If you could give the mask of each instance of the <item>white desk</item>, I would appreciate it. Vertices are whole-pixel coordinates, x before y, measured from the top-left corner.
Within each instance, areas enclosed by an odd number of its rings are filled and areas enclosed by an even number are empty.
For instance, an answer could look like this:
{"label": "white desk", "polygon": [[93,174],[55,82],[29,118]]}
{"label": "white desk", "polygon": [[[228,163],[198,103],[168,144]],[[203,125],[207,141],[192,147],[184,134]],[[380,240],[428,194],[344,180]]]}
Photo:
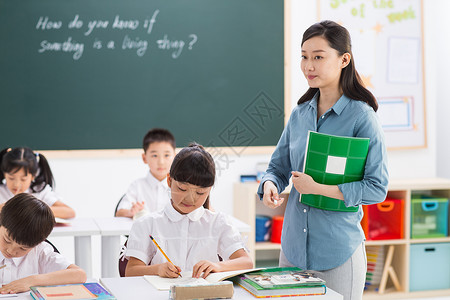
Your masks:
{"label": "white desk", "polygon": [[66,236],[74,236],[75,258],[75,264],[79,266],[85,270],[88,278],[92,278],[92,256],[91,235],[100,235],[100,230],[93,218],[76,218],[71,221],[70,225],[64,226],[59,226],[55,227],[49,237],[51,242],[51,237]]}
{"label": "white desk", "polygon": [[[119,277],[118,268],[118,262],[121,246],[120,239],[121,235],[129,235],[133,223],[132,219],[123,217],[109,217],[107,218],[97,218],[95,221],[100,231],[101,237],[102,256],[101,259],[101,277]],[[250,226],[247,224],[235,218],[230,216],[230,219],[235,227],[242,233],[250,232]]]}
{"label": "white desk", "polygon": [[[169,291],[158,291],[142,277],[117,277],[115,278],[101,278],[100,283],[114,295],[119,300],[151,299],[156,300],[162,299],[167,300],[169,297]],[[343,296],[328,288],[327,289],[327,293],[324,295],[307,296],[293,297],[282,297],[286,299],[311,300],[342,300]],[[246,300],[253,300],[258,299],[240,287],[235,285],[233,299]]]}
{"label": "white desk", "polygon": [[0,297],[0,299],[11,300],[34,300],[32,296],[31,297],[30,292],[23,292],[25,293],[16,294],[19,296],[9,297],[5,297],[7,296]]}
{"label": "white desk", "polygon": [[118,263],[120,252],[122,246],[120,240],[121,235],[129,235],[133,223],[132,219],[124,217],[111,217],[107,218],[97,218],[95,221],[101,233],[101,277],[119,277],[118,267]]}

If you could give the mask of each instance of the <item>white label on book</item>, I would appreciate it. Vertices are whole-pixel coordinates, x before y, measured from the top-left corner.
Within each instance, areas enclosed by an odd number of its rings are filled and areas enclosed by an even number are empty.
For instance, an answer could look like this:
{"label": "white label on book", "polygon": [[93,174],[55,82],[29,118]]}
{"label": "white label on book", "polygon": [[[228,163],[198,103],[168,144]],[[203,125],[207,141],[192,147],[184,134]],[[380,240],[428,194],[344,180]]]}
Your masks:
{"label": "white label on book", "polygon": [[328,156],[327,161],[326,169],[326,173],[337,174],[344,175],[347,157]]}

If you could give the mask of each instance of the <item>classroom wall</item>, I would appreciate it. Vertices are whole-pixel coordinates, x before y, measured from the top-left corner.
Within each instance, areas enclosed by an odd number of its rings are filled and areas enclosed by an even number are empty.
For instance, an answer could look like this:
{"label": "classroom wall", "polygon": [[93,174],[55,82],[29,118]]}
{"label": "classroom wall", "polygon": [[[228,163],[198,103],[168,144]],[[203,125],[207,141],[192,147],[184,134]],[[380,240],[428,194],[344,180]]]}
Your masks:
{"label": "classroom wall", "polygon": [[[436,166],[448,171],[441,170],[439,176],[450,177],[450,160],[448,156],[450,149],[450,142],[448,138],[450,131],[450,119],[443,114],[449,110],[444,110],[441,102],[445,102],[444,107],[450,108],[450,104],[445,100],[446,92],[444,81],[448,78],[449,62],[448,57],[443,57],[444,53],[450,53],[437,49],[437,44],[446,44],[449,48],[449,41],[445,38],[438,40],[435,32],[442,32],[442,37],[448,37],[449,28],[444,29],[442,20],[449,22],[446,13],[450,7],[450,2],[443,0],[423,0],[424,8],[424,40],[426,107],[427,133],[428,147],[423,149],[396,150],[388,152],[390,178],[416,178],[437,176]],[[291,90],[291,102],[293,107],[299,97],[307,88],[307,84],[299,68],[301,39],[303,31],[317,20],[317,10],[316,1],[291,0],[292,10],[291,64],[290,62],[292,83]],[[439,160],[437,160],[436,141],[439,135],[440,143]],[[439,113],[435,110],[439,102]],[[443,84],[437,83],[438,77]],[[438,125],[439,131],[435,130]]]}
{"label": "classroom wall", "polygon": [[450,178],[450,120],[449,116],[450,108],[450,95],[448,88],[450,78],[449,74],[450,66],[450,60],[448,56],[450,52],[450,21],[448,17],[450,6],[449,1],[443,0],[439,0],[433,7],[433,17],[440,22],[433,22],[432,32],[436,33],[433,40],[434,48],[433,56],[436,60],[437,69],[436,84],[436,123],[436,130],[437,140],[436,144],[437,162],[437,175],[443,177]]}
{"label": "classroom wall", "polygon": [[[448,56],[450,48],[449,41],[440,36],[450,37],[450,22],[445,14],[450,8],[450,1],[440,0],[424,0],[425,59],[427,108],[426,112],[428,147],[423,149],[388,151],[390,178],[413,178],[441,176],[450,177],[449,141],[450,121],[446,115],[450,105],[447,99],[446,81],[450,66]],[[79,217],[96,216],[112,216],[117,201],[134,179],[144,176],[148,168],[143,164],[139,154],[134,157],[119,156],[99,158],[92,157],[76,158],[50,158],[50,163],[56,179],[56,188],[66,202],[76,210]],[[255,165],[260,162],[268,162],[270,154],[251,155],[246,152],[240,155],[228,155],[225,162],[220,162],[222,169],[218,175],[217,182],[212,192],[212,203],[216,210],[233,213],[232,184],[239,181],[239,175],[255,173]],[[299,68],[301,35],[306,28],[316,21],[316,8],[315,1],[291,0],[291,60],[289,65],[291,76],[291,102],[293,108],[299,96],[308,88]],[[94,246],[98,249],[94,251],[94,277],[99,277],[100,273],[99,240],[95,237]],[[66,239],[57,239],[58,246],[68,255],[73,255],[73,245]],[[435,34],[438,27],[440,35]],[[445,27],[442,20],[446,20]]]}

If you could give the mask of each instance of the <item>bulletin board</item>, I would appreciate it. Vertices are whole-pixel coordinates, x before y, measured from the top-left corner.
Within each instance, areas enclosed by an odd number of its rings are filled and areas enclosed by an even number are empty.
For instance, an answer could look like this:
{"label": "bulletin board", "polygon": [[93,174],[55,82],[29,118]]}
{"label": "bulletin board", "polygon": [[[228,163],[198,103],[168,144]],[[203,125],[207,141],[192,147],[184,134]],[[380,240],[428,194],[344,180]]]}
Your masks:
{"label": "bulletin board", "polygon": [[426,127],[426,118],[423,40],[423,5],[422,0],[376,0],[372,1],[358,0],[318,0],[318,20],[332,20],[344,26],[349,30],[352,40],[352,49],[355,65],[366,86],[377,98],[379,105],[378,114],[386,139],[386,146],[390,149],[423,148],[427,146]]}

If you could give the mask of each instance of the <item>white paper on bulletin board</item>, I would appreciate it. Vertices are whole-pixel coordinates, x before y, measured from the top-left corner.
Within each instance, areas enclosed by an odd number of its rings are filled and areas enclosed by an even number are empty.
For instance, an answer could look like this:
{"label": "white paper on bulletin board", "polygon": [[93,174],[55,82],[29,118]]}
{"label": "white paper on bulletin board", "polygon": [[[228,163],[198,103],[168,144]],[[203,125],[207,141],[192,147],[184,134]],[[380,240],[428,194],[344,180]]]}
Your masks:
{"label": "white paper on bulletin board", "polygon": [[378,115],[384,130],[388,149],[421,148],[426,146],[426,130],[424,80],[422,0],[376,0],[372,1],[360,0],[318,0],[318,8],[319,20],[333,20],[347,28],[352,38],[352,48],[355,65],[366,86],[377,98],[379,105]]}

